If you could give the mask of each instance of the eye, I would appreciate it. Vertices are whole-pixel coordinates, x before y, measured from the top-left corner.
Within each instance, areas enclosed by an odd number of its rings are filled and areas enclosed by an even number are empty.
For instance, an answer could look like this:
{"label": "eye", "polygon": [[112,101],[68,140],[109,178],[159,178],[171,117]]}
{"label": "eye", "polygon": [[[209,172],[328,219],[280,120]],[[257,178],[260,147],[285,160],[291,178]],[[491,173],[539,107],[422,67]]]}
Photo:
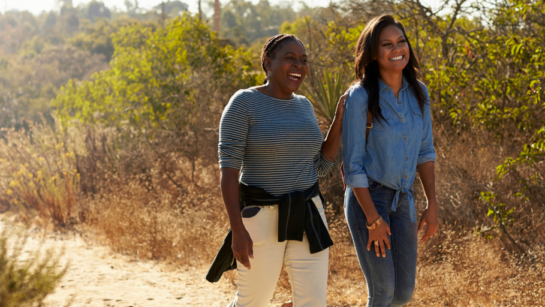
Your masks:
{"label": "eye", "polygon": [[390,43],[386,43],[382,46],[387,47],[385,46],[389,46],[392,44]]}
{"label": "eye", "polygon": [[307,63],[307,59],[305,58],[300,61],[305,64]]}

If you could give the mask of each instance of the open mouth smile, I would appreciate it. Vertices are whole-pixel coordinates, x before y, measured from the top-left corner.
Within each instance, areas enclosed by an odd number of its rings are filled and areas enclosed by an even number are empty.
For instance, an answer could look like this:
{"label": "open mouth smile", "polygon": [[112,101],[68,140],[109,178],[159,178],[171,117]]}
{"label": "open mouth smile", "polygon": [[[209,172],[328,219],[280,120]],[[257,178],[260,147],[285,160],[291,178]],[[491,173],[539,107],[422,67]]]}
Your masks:
{"label": "open mouth smile", "polygon": [[398,61],[403,59],[404,57],[403,55],[399,55],[401,56],[391,58],[388,60],[393,61]]}
{"label": "open mouth smile", "polygon": [[288,78],[289,80],[296,81],[300,81],[302,76],[301,74],[295,73],[289,73]]}

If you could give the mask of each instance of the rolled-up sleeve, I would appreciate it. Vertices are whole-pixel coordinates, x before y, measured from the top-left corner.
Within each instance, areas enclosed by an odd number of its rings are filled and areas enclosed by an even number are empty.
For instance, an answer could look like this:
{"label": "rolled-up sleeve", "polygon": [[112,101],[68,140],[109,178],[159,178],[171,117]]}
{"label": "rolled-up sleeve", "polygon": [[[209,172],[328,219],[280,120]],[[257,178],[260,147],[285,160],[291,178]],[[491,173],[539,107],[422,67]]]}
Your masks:
{"label": "rolled-up sleeve", "polygon": [[314,165],[317,171],[318,175],[318,176],[322,177],[326,175],[331,169],[334,165],[336,161],[330,161],[326,159],[320,151],[315,157],[314,160]]}
{"label": "rolled-up sleeve", "polygon": [[246,106],[246,102],[240,91],[233,96],[224,110],[220,121],[219,136],[219,162],[220,168],[227,167],[237,169],[241,169],[245,154],[247,136],[250,124],[250,118]]}
{"label": "rolled-up sleeve", "polygon": [[426,99],[426,104],[423,111],[423,133],[422,140],[418,157],[417,161],[417,165],[430,161],[436,162],[436,154],[433,143],[432,125],[431,118],[431,108],[429,98],[429,94],[426,86],[422,84],[422,86]]}
{"label": "rolled-up sleeve", "polygon": [[343,169],[346,186],[352,188],[368,188],[368,179],[363,164],[363,157],[365,153],[367,114],[367,94],[364,88],[356,87],[350,90],[345,102],[345,108],[342,125],[343,159]]}

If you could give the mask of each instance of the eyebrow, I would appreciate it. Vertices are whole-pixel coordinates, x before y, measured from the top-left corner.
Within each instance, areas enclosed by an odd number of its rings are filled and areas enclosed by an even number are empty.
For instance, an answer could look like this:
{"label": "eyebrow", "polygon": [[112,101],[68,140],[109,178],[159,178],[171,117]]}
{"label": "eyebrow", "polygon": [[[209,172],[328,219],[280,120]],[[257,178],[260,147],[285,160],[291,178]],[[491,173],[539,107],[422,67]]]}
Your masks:
{"label": "eyebrow", "polygon": [[[296,55],[296,53],[291,51],[289,51],[284,54],[285,55],[292,54]],[[307,56],[306,52],[305,54],[302,54],[302,56]]]}
{"label": "eyebrow", "polygon": [[[406,37],[403,35],[402,35],[397,39],[404,38]],[[388,41],[390,39],[385,39],[381,41],[381,43],[385,41]]]}

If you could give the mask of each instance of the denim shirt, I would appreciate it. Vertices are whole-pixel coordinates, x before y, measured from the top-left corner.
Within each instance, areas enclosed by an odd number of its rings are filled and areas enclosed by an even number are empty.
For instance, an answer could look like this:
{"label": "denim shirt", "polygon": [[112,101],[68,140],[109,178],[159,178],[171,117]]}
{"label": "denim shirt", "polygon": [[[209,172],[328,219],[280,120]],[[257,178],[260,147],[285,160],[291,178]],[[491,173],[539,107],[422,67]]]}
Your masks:
{"label": "denim shirt", "polygon": [[345,110],[342,124],[343,158],[346,187],[353,188],[369,188],[369,180],[373,180],[396,191],[391,210],[396,210],[401,192],[408,194],[411,221],[416,222],[416,216],[414,198],[412,194],[412,186],[416,176],[417,166],[425,162],[436,160],[436,154],[433,146],[433,142],[429,96],[426,86],[420,82],[426,98],[425,108],[421,110],[412,88],[404,78],[397,102],[392,89],[379,79],[380,99],[380,107],[385,120],[373,118],[373,126],[366,141],[366,131],[368,104],[368,96],[364,87],[359,83],[351,87],[345,102]]}

